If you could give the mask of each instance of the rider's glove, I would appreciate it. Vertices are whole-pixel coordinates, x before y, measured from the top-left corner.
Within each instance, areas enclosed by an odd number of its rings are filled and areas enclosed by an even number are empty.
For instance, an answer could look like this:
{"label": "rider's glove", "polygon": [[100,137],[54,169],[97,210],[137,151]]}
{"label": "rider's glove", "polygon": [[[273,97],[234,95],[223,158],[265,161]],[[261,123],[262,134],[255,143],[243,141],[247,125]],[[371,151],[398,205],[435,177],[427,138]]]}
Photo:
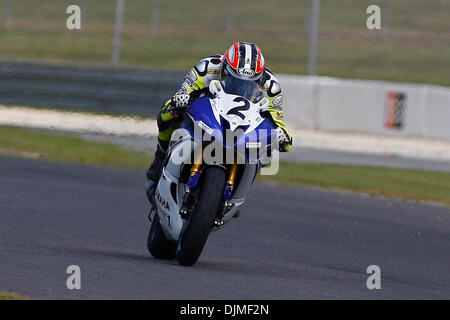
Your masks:
{"label": "rider's glove", "polygon": [[277,127],[275,130],[277,135],[277,139],[279,146],[279,151],[282,152],[288,151],[292,142],[288,135],[287,134],[281,127]]}
{"label": "rider's glove", "polygon": [[173,96],[171,100],[171,104],[170,111],[171,111],[173,116],[177,116],[184,113],[185,109],[191,101],[191,95],[187,94],[180,93]]}

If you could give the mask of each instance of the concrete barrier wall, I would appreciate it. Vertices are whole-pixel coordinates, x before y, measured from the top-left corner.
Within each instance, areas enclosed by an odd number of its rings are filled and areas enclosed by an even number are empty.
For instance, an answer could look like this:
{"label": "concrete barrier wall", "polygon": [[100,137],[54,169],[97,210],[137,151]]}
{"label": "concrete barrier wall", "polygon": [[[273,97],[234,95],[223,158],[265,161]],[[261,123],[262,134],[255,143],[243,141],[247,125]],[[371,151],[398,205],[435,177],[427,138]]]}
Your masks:
{"label": "concrete barrier wall", "polygon": [[411,136],[442,139],[450,140],[450,88],[428,85],[395,83],[379,81],[347,80],[334,78],[280,75],[279,78],[284,92],[285,110],[285,118],[288,125],[294,128],[334,131],[352,132],[398,136]]}

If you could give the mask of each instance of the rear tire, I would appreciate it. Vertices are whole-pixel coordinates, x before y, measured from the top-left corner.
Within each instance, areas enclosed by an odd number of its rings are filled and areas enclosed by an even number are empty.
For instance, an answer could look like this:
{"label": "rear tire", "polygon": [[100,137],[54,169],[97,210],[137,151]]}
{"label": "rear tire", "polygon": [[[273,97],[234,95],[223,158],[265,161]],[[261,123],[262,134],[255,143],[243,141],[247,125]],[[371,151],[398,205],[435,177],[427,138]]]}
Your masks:
{"label": "rear tire", "polygon": [[197,207],[190,220],[185,232],[182,233],[178,241],[176,257],[178,262],[184,266],[191,266],[196,263],[205,245],[212,227],[217,216],[222,203],[226,180],[225,172],[222,168],[213,166],[207,168],[203,174],[204,178]]}
{"label": "rear tire", "polygon": [[159,218],[157,214],[155,214],[151,226],[148,236],[147,243],[147,247],[150,253],[154,258],[161,259],[166,259],[168,260],[176,258],[176,248],[177,242],[168,240],[167,239],[162,229],[161,224]]}

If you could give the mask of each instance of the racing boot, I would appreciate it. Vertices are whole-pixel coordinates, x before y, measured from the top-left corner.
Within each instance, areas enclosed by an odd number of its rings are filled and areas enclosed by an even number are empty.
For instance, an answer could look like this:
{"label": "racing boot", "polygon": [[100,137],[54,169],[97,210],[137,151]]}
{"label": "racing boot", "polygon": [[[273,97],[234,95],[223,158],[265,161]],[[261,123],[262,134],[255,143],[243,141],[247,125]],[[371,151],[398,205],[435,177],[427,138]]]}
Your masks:
{"label": "racing boot", "polygon": [[156,149],[154,160],[146,172],[147,181],[145,184],[147,197],[151,203],[151,198],[156,188],[162,166],[166,156],[166,152],[168,147],[169,142],[162,141],[158,139],[157,151]]}

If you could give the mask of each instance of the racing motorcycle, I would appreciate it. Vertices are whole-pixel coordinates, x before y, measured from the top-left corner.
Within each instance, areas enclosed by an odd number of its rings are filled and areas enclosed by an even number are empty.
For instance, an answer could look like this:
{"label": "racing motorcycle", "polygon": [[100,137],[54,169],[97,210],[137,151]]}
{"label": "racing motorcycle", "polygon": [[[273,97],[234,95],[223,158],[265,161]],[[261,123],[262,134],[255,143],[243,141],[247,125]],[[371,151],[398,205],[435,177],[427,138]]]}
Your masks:
{"label": "racing motorcycle", "polygon": [[[211,81],[208,94],[191,103],[185,110],[182,126],[173,133],[155,192],[150,198],[152,206],[149,216],[151,225],[147,241],[147,247],[152,256],[159,259],[177,259],[178,263],[185,266],[191,266],[196,263],[211,232],[221,229],[232,217],[237,217],[253,182],[262,167],[270,162],[276,139],[273,123],[263,115],[267,110],[269,102],[255,82],[236,79],[229,77],[221,81]],[[212,159],[207,160],[207,153]],[[228,139],[227,134],[233,137]]]}

